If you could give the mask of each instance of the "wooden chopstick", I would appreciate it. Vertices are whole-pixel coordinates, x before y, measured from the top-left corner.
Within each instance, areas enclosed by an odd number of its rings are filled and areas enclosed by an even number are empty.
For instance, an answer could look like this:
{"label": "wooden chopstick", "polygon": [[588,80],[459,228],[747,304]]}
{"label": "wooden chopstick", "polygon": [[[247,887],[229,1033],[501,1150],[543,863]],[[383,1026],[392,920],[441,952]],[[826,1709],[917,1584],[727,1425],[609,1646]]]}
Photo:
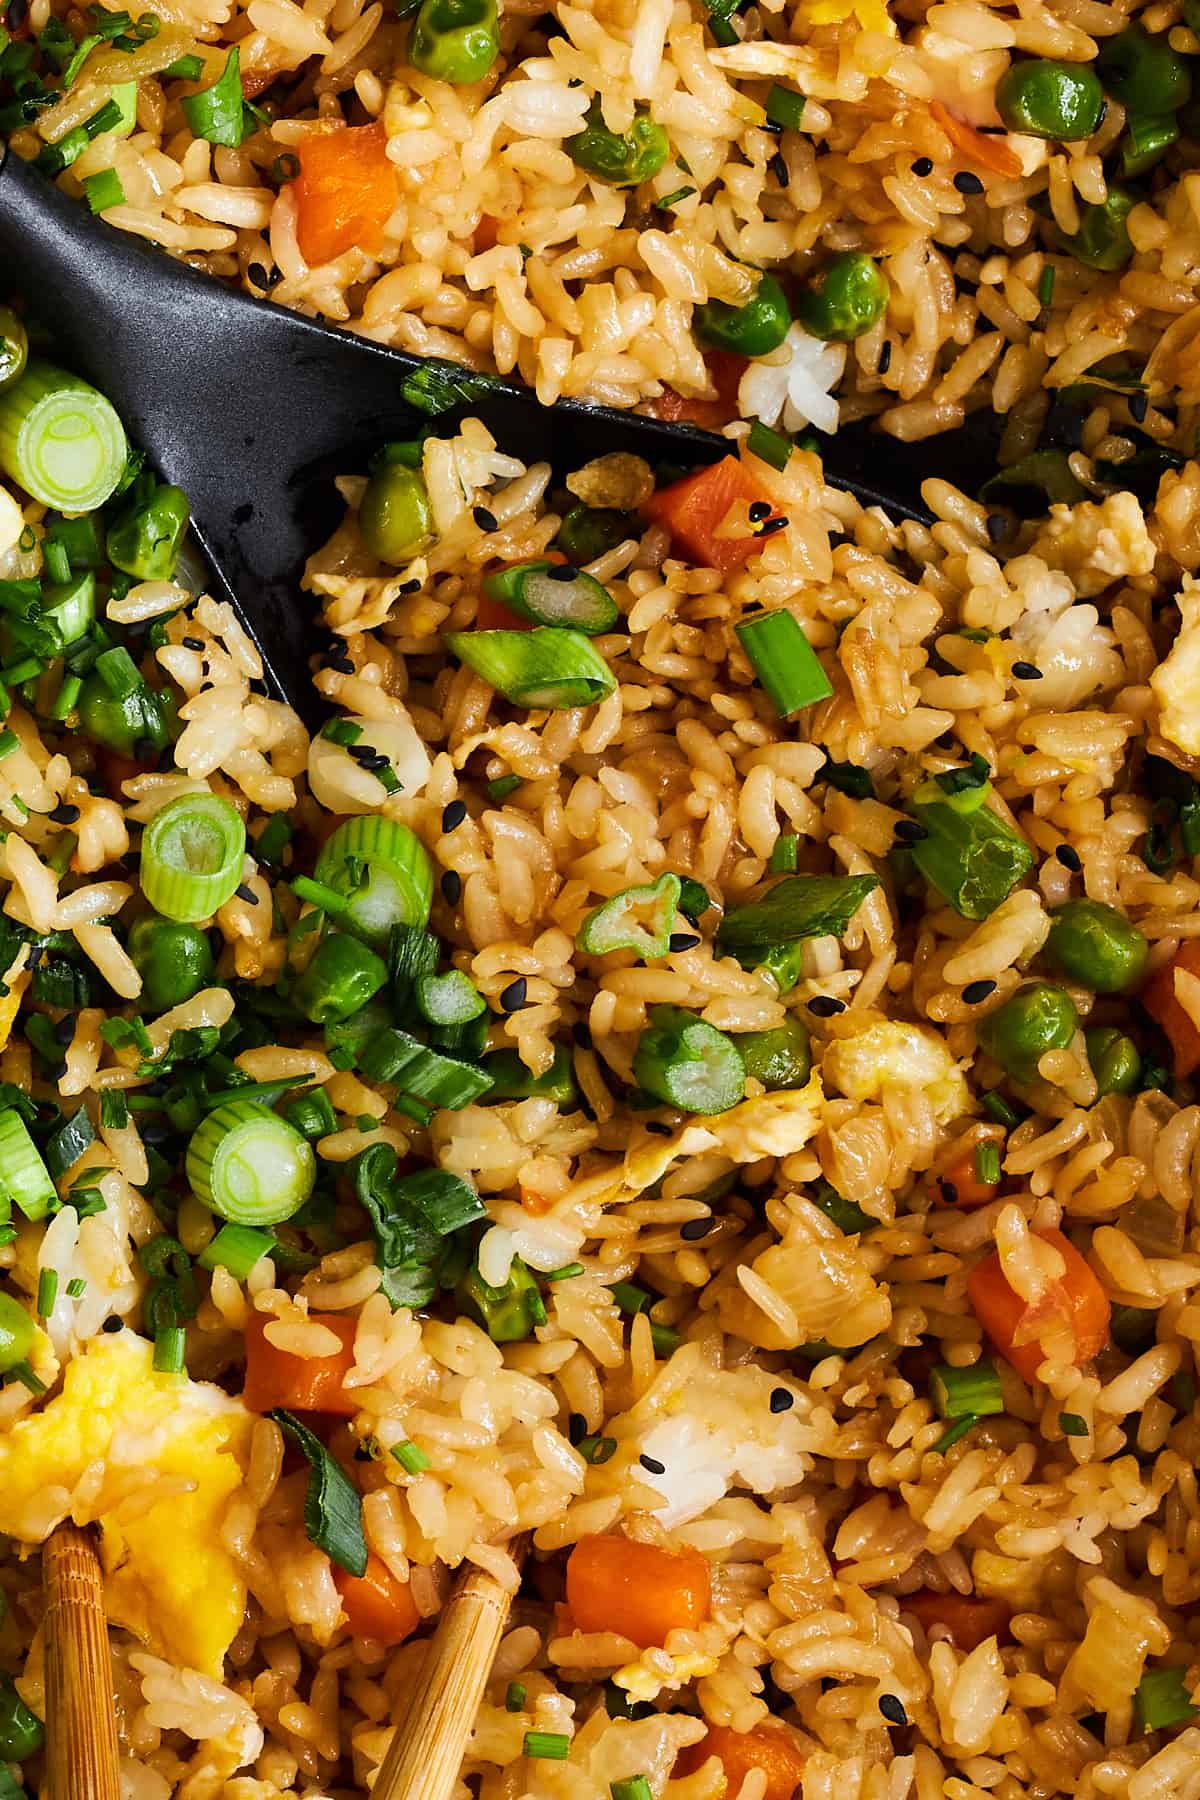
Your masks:
{"label": "wooden chopstick", "polygon": [[66,1522],[56,1529],[44,1547],[43,1564],[47,1723],[46,1746],[46,1800],[120,1800],[119,1758],[111,1664],[101,1566],[90,1533]]}
{"label": "wooden chopstick", "polygon": [[[443,1611],[418,1676],[409,1692],[391,1744],[372,1789],[372,1800],[446,1800],[457,1782],[465,1748],[509,1614],[512,1597],[489,1573],[474,1567],[460,1577]],[[527,1550],[526,1537],[507,1546],[519,1567]]]}

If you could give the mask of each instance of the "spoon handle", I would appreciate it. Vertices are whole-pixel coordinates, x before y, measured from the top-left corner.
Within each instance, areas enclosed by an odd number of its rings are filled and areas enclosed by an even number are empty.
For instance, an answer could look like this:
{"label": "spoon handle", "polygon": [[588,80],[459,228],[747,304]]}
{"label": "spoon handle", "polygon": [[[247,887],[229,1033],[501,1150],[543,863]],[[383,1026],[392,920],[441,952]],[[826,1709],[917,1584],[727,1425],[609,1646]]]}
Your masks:
{"label": "spoon handle", "polygon": [[104,1603],[102,1570],[89,1533],[66,1522],[55,1530],[42,1552],[45,1601],[47,1732],[46,1755],[46,1800],[119,1800],[120,1786],[112,1670]]}
{"label": "spoon handle", "polygon": [[[512,1597],[490,1573],[475,1567],[461,1576],[444,1608],[417,1680],[411,1685],[394,1736],[372,1790],[372,1800],[447,1800],[458,1779],[464,1752],[509,1613]],[[527,1540],[521,1538],[508,1547],[519,1564],[526,1553]]]}

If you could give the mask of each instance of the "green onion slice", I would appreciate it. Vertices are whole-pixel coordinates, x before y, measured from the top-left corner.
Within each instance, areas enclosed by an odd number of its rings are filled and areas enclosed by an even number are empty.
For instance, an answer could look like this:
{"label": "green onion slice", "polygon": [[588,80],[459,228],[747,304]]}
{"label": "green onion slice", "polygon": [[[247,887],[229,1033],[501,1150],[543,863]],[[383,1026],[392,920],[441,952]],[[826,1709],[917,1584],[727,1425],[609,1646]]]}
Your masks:
{"label": "green onion slice", "polygon": [[609,667],[582,632],[576,630],[536,628],[531,631],[494,630],[448,633],[445,640],[452,652],[475,673],[513,704],[532,708],[565,709],[586,706],[603,699],[614,691],[617,683]]}
{"label": "green onion slice", "polygon": [[7,1109],[0,1113],[0,1194],[3,1198],[0,1214],[7,1221],[12,1203],[30,1220],[40,1220],[58,1204],[57,1192],[46,1166],[33,1141],[24,1120],[16,1110]]}
{"label": "green onion slice", "polygon": [[1004,1412],[1004,1402],[999,1373],[990,1361],[983,1360],[969,1367],[957,1368],[941,1363],[931,1371],[930,1382],[931,1393],[939,1416],[951,1422],[968,1417],[975,1418]]}
{"label": "green onion slice", "polygon": [[243,819],[231,802],[210,793],[188,793],[175,798],[154,815],[143,834],[140,870],[144,897],[156,911],[178,922],[195,922],[209,918],[232,896],[242,879],[246,839]]}
{"label": "green onion slice", "polygon": [[670,872],[662,874],[654,883],[629,887],[589,912],[576,935],[577,947],[587,954],[602,955],[615,950],[630,950],[646,961],[660,958],[668,953],[671,933],[681,894],[681,878]]}
{"label": "green onion slice", "polygon": [[760,899],[728,911],[718,929],[719,944],[734,951],[751,946],[774,947],[823,936],[842,937],[862,903],[880,884],[874,875],[844,877],[798,875],[782,878]]}
{"label": "green onion slice", "polygon": [[100,214],[126,203],[126,197],[120,178],[115,169],[110,168],[84,178],[82,185],[90,209],[93,214]]}
{"label": "green onion slice", "polygon": [[366,1571],[368,1555],[362,1520],[362,1499],[345,1473],[317,1437],[290,1413],[276,1408],[269,1414],[307,1459],[311,1471],[305,1501],[305,1528],[309,1539],[352,1576],[361,1577]]}
{"label": "green onion slice", "polygon": [[433,867],[423,844],[407,826],[377,815],[351,818],[333,832],[325,844],[314,868],[314,878],[344,903],[337,922],[378,949],[387,945],[390,929],[395,925],[424,926],[429,916],[433,891]]}
{"label": "green onion slice", "polygon": [[427,1454],[416,1444],[410,1440],[404,1440],[391,1448],[391,1455],[407,1473],[414,1476],[424,1472],[431,1467],[431,1461]]}
{"label": "green onion slice", "polygon": [[292,1217],[310,1196],[316,1179],[315,1157],[309,1142],[287,1121],[251,1101],[231,1101],[211,1112],[194,1132],[186,1153],[186,1176],[195,1195],[218,1216],[235,1224],[256,1226],[273,1225]]}
{"label": "green onion slice", "polygon": [[786,466],[793,448],[793,442],[789,437],[767,426],[760,420],[753,420],[747,440],[747,449],[776,470],[782,471]]}
{"label": "green onion slice", "polygon": [[243,1225],[225,1224],[197,1259],[200,1265],[211,1272],[220,1267],[225,1269],[239,1282],[245,1281],[259,1262],[273,1250],[276,1241],[272,1233]]}
{"label": "green onion slice", "polygon": [[506,607],[511,612],[540,626],[565,626],[592,636],[613,630],[621,616],[611,593],[595,578],[575,568],[546,561],[535,561],[509,566],[484,577],[483,592]]}
{"label": "green onion slice", "polygon": [[365,1046],[360,1057],[360,1068],[367,1081],[391,1083],[404,1093],[437,1108],[459,1110],[489,1090],[491,1079],[479,1068],[440,1053],[399,1028],[387,1028],[374,1034]]}
{"label": "green onion slice", "polygon": [[56,1181],[62,1178],[79,1160],[83,1154],[95,1140],[95,1129],[86,1108],[81,1104],[74,1115],[63,1122],[45,1144],[45,1163],[51,1178]]}
{"label": "green onion slice", "polygon": [[745,1087],[745,1069],[733,1038],[678,1006],[655,1006],[650,1011],[648,1024],[639,1041],[633,1061],[633,1075],[642,1088],[664,1103],[690,1113],[709,1115],[725,1111],[743,1098]]}
{"label": "green onion slice", "polygon": [[38,501],[74,513],[91,511],[105,503],[117,488],[130,450],[118,415],[107,399],[83,380],[45,362],[30,361],[20,379],[0,392],[0,468]]}
{"label": "green onion slice", "polygon": [[523,1745],[523,1755],[531,1759],[565,1761],[569,1758],[571,1739],[567,1734],[529,1731],[525,1734]]}
{"label": "green onion slice", "polygon": [[769,872],[773,874],[781,874],[796,873],[798,866],[799,840],[798,835],[789,833],[780,835],[771,851],[768,864]]}
{"label": "green onion slice", "polygon": [[653,1800],[653,1793],[648,1779],[643,1775],[615,1781],[610,1784],[611,1800]]}
{"label": "green onion slice", "polygon": [[774,82],[768,92],[765,108],[768,119],[784,129],[799,129],[805,106],[805,96]]}
{"label": "green onion slice", "polygon": [[913,815],[924,828],[927,835],[910,846],[913,861],[922,876],[964,917],[978,921],[989,916],[1031,869],[1036,858],[1024,839],[985,805],[965,814],[947,799],[912,807]]}
{"label": "green onion slice", "polygon": [[1140,1730],[1145,1732],[1183,1723],[1197,1716],[1198,1710],[1186,1686],[1186,1666],[1176,1666],[1169,1668],[1147,1670],[1142,1676],[1134,1695],[1134,1715]]}
{"label": "green onion slice", "polygon": [[433,1025],[450,1026],[464,1024],[487,1011],[487,1003],[467,974],[460,969],[451,969],[440,975],[426,974],[417,979],[415,990],[416,1005],[426,1021]]}
{"label": "green onion slice", "polygon": [[787,717],[801,708],[831,696],[833,689],[828,677],[809,641],[792,613],[784,607],[757,616],[736,626],[736,634],[762,685],[781,717]]}
{"label": "green onion slice", "polygon": [[441,1288],[455,1285],[470,1258],[469,1231],[486,1219],[486,1210],[473,1188],[461,1178],[441,1169],[430,1169],[399,1177],[396,1152],[386,1144],[373,1144],[358,1155],[354,1167],[357,1196],[372,1225],[376,1246],[376,1260],[382,1272],[381,1288],[393,1309],[428,1305]]}
{"label": "green onion slice", "polygon": [[555,1047],[550,1067],[540,1075],[534,1075],[515,1050],[506,1048],[489,1053],[483,1060],[482,1069],[492,1083],[485,1098],[488,1104],[539,1097],[551,1098],[561,1107],[572,1105],[577,1097],[571,1053],[561,1045]]}

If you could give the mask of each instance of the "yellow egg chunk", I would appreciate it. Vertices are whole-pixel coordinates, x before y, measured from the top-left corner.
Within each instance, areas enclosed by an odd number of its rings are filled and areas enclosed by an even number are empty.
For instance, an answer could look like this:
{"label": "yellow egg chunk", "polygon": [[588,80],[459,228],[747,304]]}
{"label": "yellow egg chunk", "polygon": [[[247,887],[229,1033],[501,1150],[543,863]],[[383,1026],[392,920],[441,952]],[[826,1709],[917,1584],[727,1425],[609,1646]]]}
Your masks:
{"label": "yellow egg chunk", "polygon": [[[66,1370],[62,1392],[0,1437],[0,1531],[28,1544],[41,1543],[64,1517],[101,1523],[108,1616],[169,1660],[219,1678],[225,1653],[242,1621],[247,1594],[234,1559],[221,1543],[220,1529],[230,1498],[241,1484],[253,1421],[241,1404],[214,1386],[154,1372],[152,1344],[128,1331],[94,1339]],[[163,1487],[162,1498],[144,1506],[150,1488]]]}

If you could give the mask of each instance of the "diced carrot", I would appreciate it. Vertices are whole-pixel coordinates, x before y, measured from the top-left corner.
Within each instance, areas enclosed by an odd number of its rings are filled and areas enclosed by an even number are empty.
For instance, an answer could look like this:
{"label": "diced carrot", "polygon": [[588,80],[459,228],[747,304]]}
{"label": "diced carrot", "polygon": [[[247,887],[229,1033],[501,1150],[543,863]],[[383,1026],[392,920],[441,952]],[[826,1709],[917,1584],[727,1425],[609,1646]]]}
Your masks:
{"label": "diced carrot", "polygon": [[278,79],[281,72],[279,69],[270,68],[255,70],[247,70],[243,68],[240,72],[243,96],[247,100],[255,100]]}
{"label": "diced carrot", "polygon": [[1034,1234],[1061,1252],[1066,1265],[1064,1274],[1037,1309],[1030,1309],[1004,1278],[998,1253],[986,1258],[971,1271],[967,1283],[969,1300],[993,1347],[1028,1381],[1032,1381],[1045,1356],[1037,1339],[1015,1343],[1018,1330],[1036,1322],[1069,1324],[1075,1336],[1075,1366],[1081,1366],[1093,1359],[1109,1340],[1110,1302],[1093,1271],[1061,1231],[1049,1227]]}
{"label": "diced carrot", "polygon": [[972,1145],[937,1175],[934,1194],[943,1203],[969,1209],[988,1203],[996,1196],[1000,1184],[980,1181],[975,1171],[975,1151]]}
{"label": "diced carrot", "polygon": [[399,1582],[378,1555],[370,1552],[365,1575],[356,1578],[337,1565],[333,1566],[333,1579],[342,1601],[342,1607],[353,1635],[373,1639],[387,1647],[398,1645],[411,1636],[420,1623],[420,1615],[413,1600],[409,1584]]}
{"label": "diced carrot", "polygon": [[767,500],[737,457],[729,456],[653,494],[641,510],[651,519],[666,524],[671,534],[673,550],[701,566],[705,565],[727,574],[742,566],[759,545],[756,536],[717,536],[717,531],[738,501],[751,504]]}
{"label": "diced carrot", "polygon": [[490,214],[483,213],[473,233],[473,249],[475,254],[480,254],[494,247],[498,240],[498,232],[499,220]]}
{"label": "diced carrot", "polygon": [[642,1647],[662,1646],[670,1630],[696,1627],[708,1617],[711,1595],[709,1569],[703,1554],[691,1549],[673,1552],[615,1535],[584,1536],[573,1548],[567,1564],[566,1590],[569,1609],[582,1632],[618,1632]]}
{"label": "diced carrot", "polygon": [[749,359],[732,352],[710,349],[704,358],[710,377],[716,389],[716,399],[682,396],[669,386],[660,397],[648,403],[646,409],[652,416],[665,421],[683,421],[716,431],[738,416],[738,390],[741,378],[749,364]]}
{"label": "diced carrot", "polygon": [[963,156],[991,172],[1004,177],[1014,177],[1021,174],[1022,166],[1018,157],[1004,142],[1002,137],[982,133],[952,113],[941,102],[934,100],[930,108],[932,118]]}
{"label": "diced carrot", "polygon": [[122,784],[146,772],[146,766],[121,752],[98,746],[95,750],[96,763],[108,796],[122,804],[125,799],[122,790]]}
{"label": "diced carrot", "polygon": [[993,1636],[1002,1641],[1008,1640],[1011,1610],[1002,1600],[963,1596],[955,1593],[942,1594],[929,1590],[922,1590],[900,1599],[901,1610],[914,1614],[927,1634],[937,1627],[944,1627],[956,1649],[965,1654]]}
{"label": "diced carrot", "polygon": [[726,1779],[728,1797],[737,1796],[746,1777],[754,1771],[761,1771],[768,1777],[762,1800],[793,1800],[804,1771],[804,1757],[792,1736],[781,1726],[763,1724],[746,1733],[736,1732],[726,1726],[710,1725],[704,1738],[682,1750],[675,1764],[672,1777],[678,1778],[695,1773],[713,1756],[719,1757]]}
{"label": "diced carrot", "polygon": [[1164,1032],[1172,1047],[1175,1075],[1181,1078],[1188,1076],[1200,1065],[1200,1031],[1176,995],[1176,971],[1182,971],[1185,975],[1200,978],[1200,939],[1186,939],[1169,963],[1157,969],[1146,984],[1140,997],[1145,1010]]}
{"label": "diced carrot", "polygon": [[512,612],[500,602],[485,592],[480,592],[474,627],[481,630],[511,630],[526,631],[534,628],[533,622],[522,618]]}
{"label": "diced carrot", "polygon": [[326,1327],[340,1339],[343,1347],[335,1354],[318,1357],[305,1357],[280,1350],[265,1337],[270,1317],[254,1310],[249,1315],[245,1329],[246,1367],[243,1400],[249,1410],[262,1414],[278,1407],[301,1412],[322,1412],[352,1417],[360,1408],[357,1397],[343,1388],[343,1381],[354,1362],[355,1321],[340,1314],[309,1314],[310,1321]]}
{"label": "diced carrot", "polygon": [[397,203],[399,188],[397,170],[387,157],[387,134],[381,122],[307,135],[296,148],[301,170],[292,185],[297,208],[297,239],[302,253],[310,264],[322,264],[356,246],[369,255],[376,255],[382,246],[384,228]]}

